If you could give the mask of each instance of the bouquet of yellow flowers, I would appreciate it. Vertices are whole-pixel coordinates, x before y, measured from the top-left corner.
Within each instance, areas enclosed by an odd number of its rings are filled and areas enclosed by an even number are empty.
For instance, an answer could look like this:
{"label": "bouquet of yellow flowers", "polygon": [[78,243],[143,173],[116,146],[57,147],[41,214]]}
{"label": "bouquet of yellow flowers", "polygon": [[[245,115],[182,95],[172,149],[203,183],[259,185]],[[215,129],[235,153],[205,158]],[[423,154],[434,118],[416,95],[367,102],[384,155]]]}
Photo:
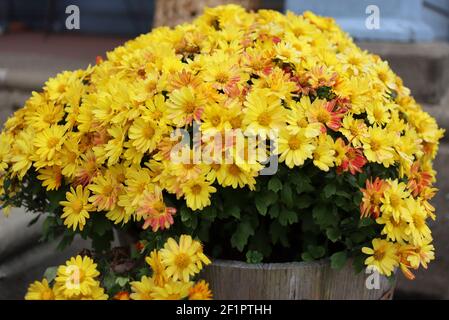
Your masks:
{"label": "bouquet of yellow flowers", "polygon": [[26,104],[7,121],[0,137],[0,194],[3,207],[23,206],[45,218],[43,239],[50,240],[62,235],[61,246],[68,245],[76,234],[92,239],[95,252],[107,252],[115,229],[135,235],[142,247],[138,254],[146,255],[158,248],[170,237],[188,234],[203,242],[206,252],[213,258],[244,260],[251,262],[307,261],[330,257],[332,266],[339,269],[349,257],[358,271],[365,265],[373,266],[389,277],[398,266],[410,278],[414,278],[411,270],[426,266],[434,257],[431,232],[425,220],[436,217],[429,201],[435,193],[433,163],[443,131],[432,117],[423,111],[385,61],[357,47],[333,20],[307,12],[300,16],[267,10],[248,12],[239,6],[229,5],[207,10],[191,24],[157,28],[117,48],[86,69],[62,73],[47,81],[42,92],[34,92]]}
{"label": "bouquet of yellow flowers", "polygon": [[[201,244],[187,235],[181,235],[179,245],[173,238],[169,238],[164,247],[158,251],[154,249],[144,261],[151,267],[151,272],[146,266],[141,269],[135,277],[139,277],[140,281],[131,281],[132,276],[129,272],[126,276],[113,277],[113,272],[106,270],[101,275],[99,271],[97,265],[88,254],[78,255],[67,261],[65,265],[57,267],[48,268],[42,281],[36,281],[29,286],[25,299],[30,300],[107,300],[109,297],[101,283],[107,288],[110,293],[115,293],[112,299],[117,300],[179,300],[183,299],[196,300],[210,300],[212,296],[209,286],[203,279],[195,283],[190,279],[202,270],[203,264],[210,264],[210,260],[203,254]],[[123,290],[123,288],[130,288],[131,292]],[[181,259],[184,263],[180,264]],[[100,266],[105,267],[104,263]]]}

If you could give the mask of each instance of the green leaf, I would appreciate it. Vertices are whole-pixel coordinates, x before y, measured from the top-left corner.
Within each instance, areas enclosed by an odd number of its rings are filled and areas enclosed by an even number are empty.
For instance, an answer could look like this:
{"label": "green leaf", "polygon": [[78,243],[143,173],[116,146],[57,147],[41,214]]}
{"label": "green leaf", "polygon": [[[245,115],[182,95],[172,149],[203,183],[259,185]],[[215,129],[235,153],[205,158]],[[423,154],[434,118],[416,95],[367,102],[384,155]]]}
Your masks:
{"label": "green leaf", "polygon": [[267,212],[267,205],[265,201],[265,199],[260,193],[256,195],[255,199],[255,203],[257,211],[263,216],[265,216]]}
{"label": "green leaf", "polygon": [[308,252],[303,252],[301,255],[301,259],[306,262],[309,262],[314,260],[314,259],[310,253]]}
{"label": "green leaf", "polygon": [[335,228],[330,228],[326,230],[326,234],[329,240],[333,241],[331,242],[337,242],[335,241],[340,240],[341,236],[341,231],[339,229]]}
{"label": "green leaf", "polygon": [[58,266],[52,266],[47,268],[44,273],[44,278],[46,278],[49,283],[53,281],[56,277],[57,274]]}
{"label": "green leaf", "polygon": [[324,187],[323,191],[325,198],[329,198],[335,194],[336,192],[336,185],[333,183],[329,183]]}
{"label": "green leaf", "polygon": [[101,236],[97,235],[92,238],[92,246],[94,250],[98,253],[101,253],[110,249],[111,245],[111,241],[112,242],[114,238],[112,230],[108,230],[105,234]]}
{"label": "green leaf", "polygon": [[338,216],[335,211],[324,204],[320,203],[322,204],[319,204],[313,208],[313,217],[319,226],[324,229],[333,226],[337,227],[339,219]]}
{"label": "green leaf", "polygon": [[241,215],[240,214],[241,210],[239,206],[235,205],[227,209],[227,214],[236,218],[236,219],[240,219]]}
{"label": "green leaf", "polygon": [[274,192],[278,192],[278,191],[282,190],[282,183],[280,179],[275,176],[271,178],[268,183],[268,190],[270,190]]}
{"label": "green leaf", "polygon": [[279,205],[275,204],[276,205],[271,206],[268,213],[270,217],[274,219],[278,218],[280,209],[279,210]]}
{"label": "green leaf", "polygon": [[331,260],[331,268],[339,270],[340,269],[346,264],[347,259],[347,255],[346,251],[335,252],[330,258]]}
{"label": "green leaf", "polygon": [[366,258],[367,257],[362,254],[359,254],[355,256],[353,260],[353,267],[355,271],[355,273],[359,273],[363,270],[365,269],[365,263],[364,263]]}
{"label": "green leaf", "polygon": [[105,235],[107,231],[112,229],[113,223],[104,215],[100,214],[96,214],[92,219],[92,231],[101,236]]}
{"label": "green leaf", "polygon": [[290,224],[296,223],[298,220],[298,216],[295,211],[290,210],[285,208],[283,208],[279,213],[279,222],[282,226],[286,226]]}
{"label": "green leaf", "polygon": [[353,233],[348,237],[355,243],[360,243],[365,241],[368,235],[364,232],[362,231],[357,231]]}
{"label": "green leaf", "polygon": [[271,223],[269,231],[273,244],[280,242],[284,247],[288,247],[289,245],[287,237],[287,228],[283,226],[281,226],[279,222],[275,220]]}
{"label": "green leaf", "polygon": [[300,209],[304,209],[310,207],[310,206],[313,202],[313,200],[311,196],[307,194],[303,194],[299,196],[296,201],[296,207]]}
{"label": "green leaf", "polygon": [[58,190],[47,191],[47,197],[49,201],[49,203],[46,209],[47,211],[52,213],[57,211],[57,210],[61,208],[60,202],[65,200],[66,198],[66,194],[65,196],[66,190],[62,188]]}
{"label": "green leaf", "polygon": [[281,198],[284,203],[290,208],[293,206],[293,195],[291,187],[289,184],[284,184],[284,185],[281,192]]}
{"label": "green leaf", "polygon": [[125,285],[129,283],[129,278],[127,277],[117,277],[115,281],[115,283],[119,285],[120,287],[124,287]]}
{"label": "green leaf", "polygon": [[189,221],[191,219],[191,215],[190,211],[186,206],[182,206],[180,210],[181,221],[184,222]]}
{"label": "green leaf", "polygon": [[275,192],[271,191],[268,191],[263,193],[263,196],[265,200],[265,203],[267,207],[274,204],[278,201],[278,196]]}
{"label": "green leaf", "polygon": [[[201,217],[205,219],[210,221],[214,221],[217,216],[217,211],[216,207],[212,206],[208,206],[201,211]],[[238,214],[238,218],[240,218],[240,214]]]}
{"label": "green leaf", "polygon": [[263,255],[259,252],[256,250],[251,250],[246,253],[246,262],[252,264],[261,263],[263,260]]}
{"label": "green leaf", "polygon": [[249,220],[245,220],[240,222],[236,230],[233,234],[231,238],[231,245],[236,248],[240,251],[244,251],[243,250],[247,243],[250,236],[254,235],[254,229]]}
{"label": "green leaf", "polygon": [[105,289],[109,290],[114,287],[116,283],[115,281],[115,277],[113,273],[106,273],[106,274],[103,279],[102,283],[105,288]]}
{"label": "green leaf", "polygon": [[324,247],[322,246],[313,245],[309,245],[308,247],[308,251],[313,258],[316,259],[322,258],[325,255],[326,251]]}
{"label": "green leaf", "polygon": [[195,229],[197,226],[198,222],[198,218],[196,214],[190,209],[186,206],[185,205],[181,207],[180,212],[181,220],[187,228]]}
{"label": "green leaf", "polygon": [[363,218],[359,220],[358,226],[361,227],[366,227],[374,224],[375,221],[371,218],[367,217],[369,218]]}
{"label": "green leaf", "polygon": [[134,260],[136,260],[140,258],[140,254],[136,247],[135,246],[131,246],[130,253],[130,258]]}
{"label": "green leaf", "polygon": [[347,199],[351,199],[351,195],[347,192],[342,190],[336,190],[335,195],[346,198]]}

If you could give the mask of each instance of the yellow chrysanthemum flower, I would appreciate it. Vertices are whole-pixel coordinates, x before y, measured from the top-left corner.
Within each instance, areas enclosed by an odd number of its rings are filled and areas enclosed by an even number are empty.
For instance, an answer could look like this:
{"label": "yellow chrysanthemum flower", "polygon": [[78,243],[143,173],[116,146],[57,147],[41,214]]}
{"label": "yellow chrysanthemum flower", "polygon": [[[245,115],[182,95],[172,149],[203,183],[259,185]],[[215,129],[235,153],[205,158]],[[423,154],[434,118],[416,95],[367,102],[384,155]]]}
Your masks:
{"label": "yellow chrysanthemum flower", "polygon": [[216,187],[211,186],[211,182],[207,181],[204,177],[200,177],[195,179],[189,180],[184,184],[183,184],[182,188],[187,205],[189,207],[193,210],[201,210],[205,207],[209,206],[211,202],[210,199],[210,194],[216,192]]}
{"label": "yellow chrysanthemum flower", "polygon": [[60,166],[50,166],[52,167],[47,167],[39,170],[38,173],[40,174],[36,177],[40,180],[42,180],[42,186],[47,188],[45,189],[48,190],[57,190],[61,186],[63,177],[62,173],[61,168]]}
{"label": "yellow chrysanthemum flower", "polygon": [[372,242],[372,248],[364,247],[362,248],[362,252],[370,256],[364,261],[366,265],[374,267],[376,271],[377,271],[384,275],[389,276],[393,273],[394,269],[399,265],[399,258],[397,254],[397,248],[395,244],[391,242],[385,240],[379,239],[374,239]]}
{"label": "yellow chrysanthemum flower", "polygon": [[279,159],[282,163],[283,160],[289,168],[293,168],[295,166],[302,166],[306,159],[312,158],[313,152],[316,147],[314,139],[306,137],[307,130],[305,129],[296,130],[296,133],[290,133],[288,129],[285,129],[280,132],[280,136],[278,142],[278,151],[277,151],[280,155]]}
{"label": "yellow chrysanthemum flower", "polygon": [[132,292],[130,296],[131,300],[153,300],[153,299],[152,295],[156,286],[154,282],[154,279],[146,276],[143,276],[140,281],[134,281],[130,283]]}
{"label": "yellow chrysanthemum flower", "polygon": [[330,167],[334,166],[335,153],[335,149],[334,143],[332,139],[329,135],[325,134],[321,134],[318,139],[316,147],[313,152],[313,161],[314,165],[324,171],[328,171]]}
{"label": "yellow chrysanthemum flower", "polygon": [[259,135],[263,138],[270,136],[272,130],[280,130],[284,124],[286,112],[282,106],[279,98],[270,94],[271,93],[269,89],[258,89],[249,93],[246,99],[245,105],[246,107],[243,123],[249,132]]}
{"label": "yellow chrysanthemum flower", "polygon": [[192,282],[169,281],[161,287],[157,287],[159,286],[154,287],[151,296],[153,300],[180,300],[184,299],[189,296],[189,291],[192,286]]}
{"label": "yellow chrysanthemum flower", "polygon": [[130,139],[133,146],[140,152],[152,152],[155,148],[161,137],[161,132],[159,128],[157,123],[151,120],[146,120],[142,118],[137,118],[139,119],[135,119],[129,130],[128,135]]}
{"label": "yellow chrysanthemum flower", "polygon": [[54,159],[56,153],[61,151],[64,141],[64,137],[66,130],[63,126],[54,125],[47,128],[40,132],[36,133],[34,140],[34,145],[36,148],[36,153],[40,158],[40,160],[47,161]]}
{"label": "yellow chrysanthemum flower", "polygon": [[152,277],[154,280],[155,285],[160,287],[164,285],[168,280],[168,277],[165,271],[165,267],[162,263],[160,254],[157,250],[153,250],[148,257],[145,258],[146,263],[151,267],[152,271]]}
{"label": "yellow chrysanthemum flower", "polygon": [[86,256],[82,257],[79,255],[67,261],[65,265],[59,266],[57,271],[57,275],[55,279],[56,283],[59,284],[64,295],[69,298],[79,295],[89,296],[93,294],[98,287],[98,282],[94,279],[100,274],[96,268],[97,266],[92,259]]}
{"label": "yellow chrysanthemum flower", "polygon": [[25,300],[55,300],[55,295],[52,288],[50,288],[47,279],[44,278],[42,281],[36,281],[31,284],[28,288],[27,292],[25,296]]}
{"label": "yellow chrysanthemum flower", "polygon": [[197,241],[193,240],[190,235],[180,235],[179,245],[173,238],[169,238],[160,253],[163,265],[166,266],[167,275],[175,281],[179,279],[185,282],[188,282],[190,277],[198,273],[202,268],[203,264],[208,265],[210,261],[203,253],[201,244]]}
{"label": "yellow chrysanthemum flower", "polygon": [[375,162],[382,164],[386,167],[388,167],[394,163],[395,155],[393,146],[395,139],[393,135],[389,132],[377,126],[369,127],[367,135],[361,139],[363,145],[364,153],[368,161]]}
{"label": "yellow chrysanthemum flower", "polygon": [[66,197],[67,201],[61,201],[60,203],[63,207],[63,213],[60,218],[64,219],[64,224],[69,228],[84,230],[83,229],[86,223],[86,220],[90,218],[89,212],[94,211],[94,207],[88,203],[89,195],[89,191],[80,185],[78,185],[75,190],[72,186],[69,192],[66,193]]}

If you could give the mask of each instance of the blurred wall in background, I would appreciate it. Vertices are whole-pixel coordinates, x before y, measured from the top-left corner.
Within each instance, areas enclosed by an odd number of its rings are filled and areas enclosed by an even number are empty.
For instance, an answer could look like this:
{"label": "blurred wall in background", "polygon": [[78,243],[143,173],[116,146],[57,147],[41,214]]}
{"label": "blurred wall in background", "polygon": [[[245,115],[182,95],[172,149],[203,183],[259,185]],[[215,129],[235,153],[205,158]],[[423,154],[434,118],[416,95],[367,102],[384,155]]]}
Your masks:
{"label": "blurred wall in background", "polygon": [[[449,0],[347,0],[343,1],[327,0],[286,0],[285,8],[297,12],[309,10],[321,15],[330,16],[334,17],[341,26],[354,37],[359,40],[382,40],[408,42],[421,41],[449,40]],[[374,12],[369,7],[373,5],[379,7],[379,29],[370,29],[366,27],[365,23],[368,16]]]}

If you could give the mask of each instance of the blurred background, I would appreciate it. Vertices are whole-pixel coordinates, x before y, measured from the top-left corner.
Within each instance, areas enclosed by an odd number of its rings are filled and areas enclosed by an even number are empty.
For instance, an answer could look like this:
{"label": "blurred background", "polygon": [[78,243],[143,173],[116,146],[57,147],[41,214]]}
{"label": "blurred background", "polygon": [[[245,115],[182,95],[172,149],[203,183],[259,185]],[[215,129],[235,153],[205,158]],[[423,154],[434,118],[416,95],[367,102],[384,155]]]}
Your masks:
{"label": "blurred background", "polygon": [[[85,68],[89,64],[95,63],[96,56],[101,55],[126,41],[159,25],[173,25],[190,20],[201,13],[204,7],[227,3],[237,3],[251,9],[267,8],[284,12],[290,10],[299,13],[309,9],[318,14],[334,17],[341,26],[354,37],[360,46],[388,60],[394,71],[400,75],[415,97],[427,111],[436,117],[441,127],[449,129],[449,0],[233,0],[61,0],[0,0],[0,124],[30,96],[31,90],[39,90],[48,78],[65,69]],[[28,283],[40,278],[47,267],[62,263],[71,255],[88,245],[79,239],[72,247],[62,252],[55,252],[55,244],[42,244],[38,242],[41,227],[39,223],[28,229],[27,225],[32,217],[15,208],[8,219],[0,215],[0,299],[22,299]],[[443,140],[435,165],[438,172],[437,186],[440,190],[433,202],[437,209],[438,219],[432,225],[437,257],[427,271],[418,272],[415,281],[407,281],[400,274],[395,299],[449,299],[449,167],[449,140]],[[74,21],[67,27],[67,20],[78,8],[80,19],[78,27]]]}

